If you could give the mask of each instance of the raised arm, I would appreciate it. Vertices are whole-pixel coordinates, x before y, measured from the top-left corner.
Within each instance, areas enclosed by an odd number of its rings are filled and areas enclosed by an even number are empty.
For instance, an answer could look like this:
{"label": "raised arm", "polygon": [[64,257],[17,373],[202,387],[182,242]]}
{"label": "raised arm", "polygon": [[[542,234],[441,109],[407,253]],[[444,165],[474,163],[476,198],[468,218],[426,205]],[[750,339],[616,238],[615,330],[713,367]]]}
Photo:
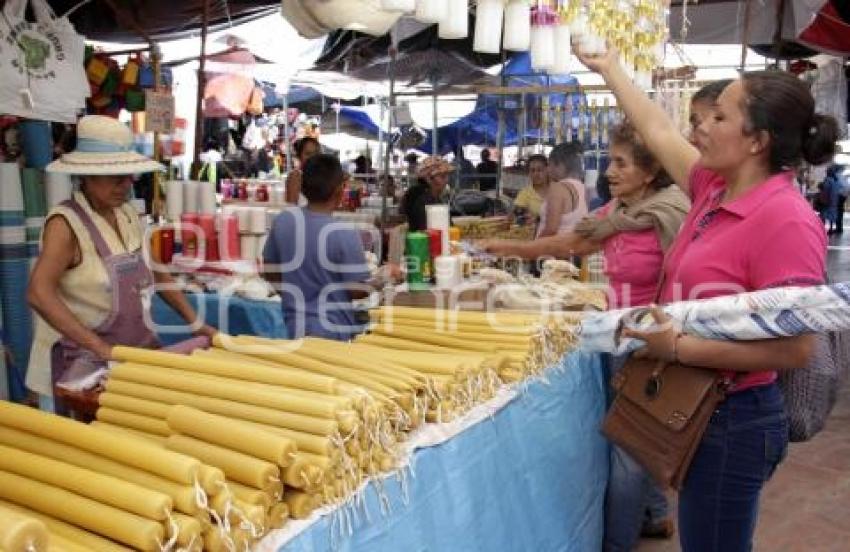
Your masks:
{"label": "raised arm", "polygon": [[558,235],[540,238],[531,241],[511,240],[487,240],[480,242],[479,247],[483,250],[494,255],[504,257],[517,257],[528,260],[532,260],[547,257],[566,259],[574,255],[587,255],[598,251],[603,247],[601,243],[588,240],[574,233],[569,233],[565,235]]}
{"label": "raised arm", "polygon": [[672,123],[665,112],[640,89],[633,84],[618,61],[618,52],[610,47],[604,55],[586,55],[576,52],[576,56],[590,69],[600,74],[617,99],[629,120],[639,132],[653,154],[683,191],[689,195],[688,177],[699,156],[698,150],[690,144]]}

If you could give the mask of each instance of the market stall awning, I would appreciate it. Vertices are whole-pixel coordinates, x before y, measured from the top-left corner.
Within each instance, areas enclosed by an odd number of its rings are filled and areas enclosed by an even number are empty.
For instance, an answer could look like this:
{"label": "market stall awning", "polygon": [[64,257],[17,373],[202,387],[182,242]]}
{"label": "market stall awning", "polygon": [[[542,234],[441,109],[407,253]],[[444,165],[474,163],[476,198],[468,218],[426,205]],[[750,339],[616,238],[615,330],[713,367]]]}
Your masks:
{"label": "market stall awning", "polygon": [[[79,0],[49,0],[49,4],[59,16],[74,8],[71,19],[77,31],[90,39],[114,42],[138,42],[143,39],[142,32],[155,40],[172,40],[196,35],[201,26],[204,0],[182,0],[178,2],[171,0],[93,0],[86,3]],[[210,15],[209,19],[211,31],[229,27],[280,11],[280,1],[266,0],[209,0]]]}
{"label": "market stall awning", "polygon": [[697,44],[729,44],[746,42],[765,55],[773,55],[776,38],[777,22],[781,15],[780,57],[801,57],[820,52],[846,56],[850,54],[850,2],[843,0],[750,0],[749,26],[745,25],[748,0],[703,0],[699,2],[676,0],[671,10],[670,31],[674,40]]}

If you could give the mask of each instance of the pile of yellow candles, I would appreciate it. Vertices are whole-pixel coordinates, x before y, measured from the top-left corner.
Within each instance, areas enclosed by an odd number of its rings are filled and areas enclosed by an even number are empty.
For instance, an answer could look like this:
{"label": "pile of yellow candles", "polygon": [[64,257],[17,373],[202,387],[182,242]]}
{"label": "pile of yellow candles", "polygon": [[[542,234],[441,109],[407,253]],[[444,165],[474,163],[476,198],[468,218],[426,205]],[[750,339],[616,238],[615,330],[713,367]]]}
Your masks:
{"label": "pile of yellow candles", "polygon": [[571,346],[578,314],[482,313],[387,307],[372,311],[370,332],[348,343],[312,338],[294,341],[219,335],[211,348],[187,355],[117,346],[112,353],[119,362],[111,369],[94,423],[87,425],[19,405],[0,402],[0,548],[3,552],[53,550],[79,551],[245,550],[272,529],[282,527],[290,517],[303,520],[321,505],[349,502],[366,478],[399,468],[404,443],[410,432],[427,422],[446,422],[494,396],[501,384],[523,380],[558,360]]}

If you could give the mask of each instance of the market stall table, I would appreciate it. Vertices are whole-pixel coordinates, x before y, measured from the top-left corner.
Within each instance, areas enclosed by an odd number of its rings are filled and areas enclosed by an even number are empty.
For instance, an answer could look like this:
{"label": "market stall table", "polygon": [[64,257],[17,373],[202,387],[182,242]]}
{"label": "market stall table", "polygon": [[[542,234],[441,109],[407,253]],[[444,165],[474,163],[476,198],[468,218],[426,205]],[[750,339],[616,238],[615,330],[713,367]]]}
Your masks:
{"label": "market stall table", "polygon": [[[252,300],[233,295],[222,295],[214,293],[186,294],[203,322],[232,335],[252,335],[273,338],[286,338],[286,333],[280,303],[275,301]],[[157,295],[152,300],[151,317],[157,325],[156,332],[164,347],[191,337],[191,333],[182,318]]]}
{"label": "market stall table", "polygon": [[[598,430],[605,410],[605,385],[598,356],[571,354],[562,361],[562,370],[549,370],[546,380],[519,387],[515,397],[493,415],[493,401],[480,406],[453,424],[473,420],[478,422],[441,444],[417,450],[413,456],[413,473],[407,479],[408,493],[404,493],[396,474],[377,485],[373,481],[365,488],[365,501],[371,520],[367,520],[362,507],[357,509],[357,518],[350,517],[353,531],[349,534],[339,512],[321,517],[313,524],[291,520],[285,529],[273,532],[256,546],[256,552],[385,551],[411,550],[518,551],[577,551],[600,550],[602,541],[604,496],[608,470],[608,445]],[[389,512],[382,515],[377,489],[382,486],[389,503]],[[291,538],[300,529],[304,531]]]}

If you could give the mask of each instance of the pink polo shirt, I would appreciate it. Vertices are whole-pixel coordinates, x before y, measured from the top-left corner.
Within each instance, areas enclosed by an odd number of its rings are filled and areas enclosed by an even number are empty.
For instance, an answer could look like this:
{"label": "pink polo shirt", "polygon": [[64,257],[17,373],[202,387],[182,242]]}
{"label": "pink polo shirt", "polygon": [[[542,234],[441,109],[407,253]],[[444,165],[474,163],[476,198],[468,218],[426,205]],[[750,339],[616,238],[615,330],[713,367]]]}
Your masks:
{"label": "pink polo shirt", "polygon": [[[824,283],[826,271],[826,237],[823,225],[815,213],[793,185],[793,174],[788,172],[775,175],[735,200],[721,204],[726,182],[718,175],[698,164],[692,169],[689,180],[693,205],[667,255],[664,265],[664,280],[660,299],[662,303],[685,300],[703,299],[782,286],[810,286]],[[768,370],[740,376],[735,390],[771,383],[776,379],[776,371]]]}
{"label": "pink polo shirt", "polygon": [[[663,252],[657,233],[653,228],[635,232],[620,232],[608,238],[603,245],[603,251],[605,263],[604,272],[608,278],[610,287],[609,300],[609,308],[614,309],[648,305],[655,299],[663,261]],[[607,216],[616,202],[611,201],[596,211],[596,215],[601,218]]]}

